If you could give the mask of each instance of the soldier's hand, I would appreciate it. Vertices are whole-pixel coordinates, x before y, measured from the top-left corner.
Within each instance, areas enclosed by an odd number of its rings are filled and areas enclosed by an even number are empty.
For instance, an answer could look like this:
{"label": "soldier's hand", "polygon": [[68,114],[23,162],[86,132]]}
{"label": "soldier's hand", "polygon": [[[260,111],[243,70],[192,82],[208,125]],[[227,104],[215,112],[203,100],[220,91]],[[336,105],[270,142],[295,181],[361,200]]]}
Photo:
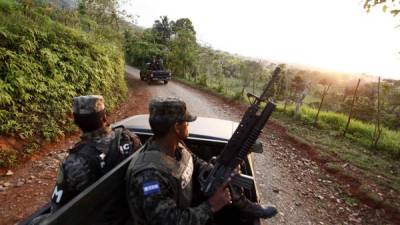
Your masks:
{"label": "soldier's hand", "polygon": [[240,163],[234,170],[233,174],[232,175],[232,176],[239,175],[241,172],[241,168]]}
{"label": "soldier's hand", "polygon": [[211,208],[214,213],[220,210],[226,205],[232,203],[231,196],[231,194],[228,187],[227,187],[230,180],[228,180],[228,181],[216,189],[216,191],[208,200],[209,205],[210,203]]}

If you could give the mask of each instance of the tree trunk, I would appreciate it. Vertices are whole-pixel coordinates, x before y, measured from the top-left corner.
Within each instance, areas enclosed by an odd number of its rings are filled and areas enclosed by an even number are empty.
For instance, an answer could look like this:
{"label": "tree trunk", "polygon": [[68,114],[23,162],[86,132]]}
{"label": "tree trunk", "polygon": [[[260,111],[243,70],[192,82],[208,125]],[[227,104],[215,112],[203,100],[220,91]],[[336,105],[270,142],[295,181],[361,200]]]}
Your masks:
{"label": "tree trunk", "polygon": [[328,92],[331,85],[330,83],[325,89],[324,87],[324,89],[321,100],[319,106],[318,111],[315,118],[314,124],[316,125],[318,121],[318,117],[321,109],[322,107],[323,102],[325,97]]}
{"label": "tree trunk", "polygon": [[354,93],[352,103],[349,114],[347,123],[345,129],[343,133],[343,137],[345,137],[347,131],[349,126],[352,115],[352,113],[355,102],[357,96],[357,92],[361,79],[359,79],[355,90]]}

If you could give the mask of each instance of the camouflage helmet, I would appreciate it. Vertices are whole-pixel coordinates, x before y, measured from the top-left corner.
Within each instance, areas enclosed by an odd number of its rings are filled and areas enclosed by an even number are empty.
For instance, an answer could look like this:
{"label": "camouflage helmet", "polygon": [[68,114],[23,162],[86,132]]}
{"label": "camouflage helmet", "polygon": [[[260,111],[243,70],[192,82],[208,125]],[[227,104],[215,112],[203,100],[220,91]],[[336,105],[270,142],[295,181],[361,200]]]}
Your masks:
{"label": "camouflage helmet", "polygon": [[158,97],[151,100],[149,104],[149,120],[160,120],[167,119],[171,121],[177,122],[181,122],[185,121],[187,122],[191,122],[195,121],[197,117],[189,113],[186,106],[185,102],[178,98],[172,97]]}
{"label": "camouflage helmet", "polygon": [[89,95],[87,96],[82,96],[74,97],[73,100],[73,104],[72,109],[74,114],[79,115],[85,115],[97,113],[104,111],[105,108],[104,101],[103,97],[99,95]]}

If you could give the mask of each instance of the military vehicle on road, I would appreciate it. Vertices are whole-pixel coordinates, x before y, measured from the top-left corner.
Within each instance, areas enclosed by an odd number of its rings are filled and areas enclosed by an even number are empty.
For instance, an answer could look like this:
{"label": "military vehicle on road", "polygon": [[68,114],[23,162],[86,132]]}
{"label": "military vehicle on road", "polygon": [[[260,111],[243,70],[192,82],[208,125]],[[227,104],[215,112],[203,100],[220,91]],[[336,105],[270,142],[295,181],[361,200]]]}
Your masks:
{"label": "military vehicle on road", "polygon": [[151,84],[152,81],[163,81],[166,85],[170,79],[171,81],[171,72],[165,70],[163,66],[163,64],[161,60],[157,60],[150,63],[146,63],[142,68],[140,71],[140,79],[143,81],[147,81],[148,84]]}
{"label": "military vehicle on road", "polygon": [[[125,193],[125,189],[124,176],[131,157],[129,157],[65,205],[42,222],[43,225],[76,225],[91,224],[95,220],[99,213],[99,206],[106,204],[113,193]],[[185,142],[192,152],[204,160],[208,161],[214,156],[219,155],[221,151],[229,140],[237,127],[238,123],[232,121],[203,117],[198,117],[196,121],[192,122],[189,129],[190,133],[188,138]],[[145,143],[147,139],[153,135],[148,120],[148,114],[133,116],[113,124],[114,127],[122,125],[139,136],[142,142]],[[260,219],[255,219],[251,221],[243,221],[239,216],[238,209],[228,205],[216,214],[214,218],[217,225],[260,225]],[[252,153],[250,153],[244,161],[241,168],[241,173],[253,177],[254,173],[252,162]],[[245,189],[244,193],[248,199],[254,202],[258,202],[259,198],[255,182],[255,180],[250,189]],[[49,205],[45,205],[34,214],[19,224],[22,225],[28,225],[33,218],[51,211]],[[259,143],[254,146],[252,151],[258,153],[262,152],[262,145]]]}

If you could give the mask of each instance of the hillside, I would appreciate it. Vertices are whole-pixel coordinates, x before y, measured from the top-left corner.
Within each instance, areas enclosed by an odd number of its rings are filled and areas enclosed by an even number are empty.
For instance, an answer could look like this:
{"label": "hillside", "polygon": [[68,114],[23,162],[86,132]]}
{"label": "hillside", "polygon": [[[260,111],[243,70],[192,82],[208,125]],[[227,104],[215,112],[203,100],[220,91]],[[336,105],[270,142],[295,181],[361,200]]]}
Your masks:
{"label": "hillside", "polygon": [[107,107],[111,109],[126,96],[127,90],[124,78],[124,57],[120,37],[104,35],[104,30],[88,17],[63,15],[60,11],[49,6],[30,6],[11,0],[0,0],[0,128],[0,138],[7,139],[21,140],[26,146],[19,145],[19,151],[14,150],[15,146],[10,146],[5,142],[0,142],[0,166],[12,166],[18,156],[31,153],[40,144],[40,140],[51,140],[65,133],[76,129],[71,125],[70,112],[72,98],[77,95],[98,94],[103,95],[107,103]]}

